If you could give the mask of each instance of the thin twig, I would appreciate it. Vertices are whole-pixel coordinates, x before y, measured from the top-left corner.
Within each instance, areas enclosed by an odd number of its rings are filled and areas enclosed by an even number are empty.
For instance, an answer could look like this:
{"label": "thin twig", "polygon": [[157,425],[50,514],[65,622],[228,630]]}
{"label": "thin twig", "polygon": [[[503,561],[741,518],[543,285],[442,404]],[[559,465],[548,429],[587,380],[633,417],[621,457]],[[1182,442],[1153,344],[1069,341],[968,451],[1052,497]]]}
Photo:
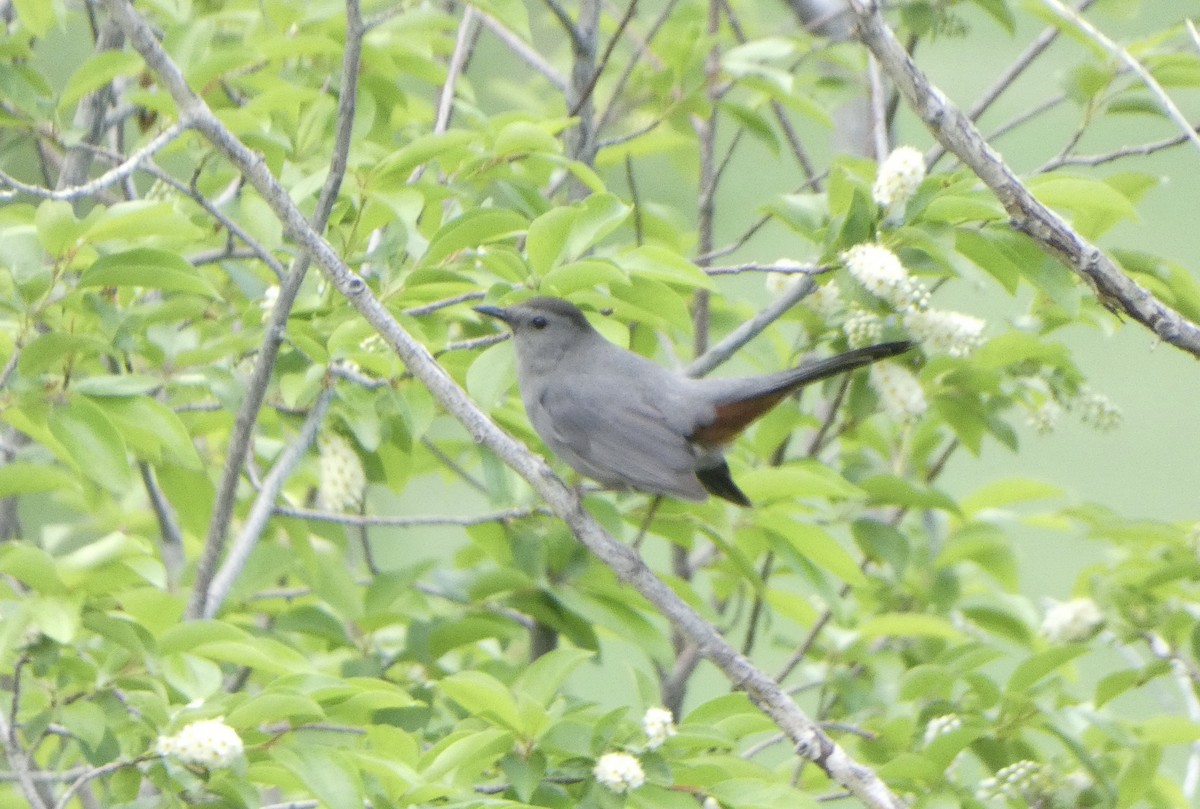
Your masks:
{"label": "thin twig", "polygon": [[465,517],[461,516],[372,516],[352,514],[337,514],[316,510],[277,505],[272,510],[276,516],[353,526],[386,527],[442,526],[471,526],[499,522],[505,522],[552,514],[545,507],[524,507]]}
{"label": "thin twig", "polygon": [[1200,150],[1200,137],[1164,89],[1148,70],[1124,48],[1120,46],[1088,21],[1079,13],[1057,0],[1042,0],[1043,4],[1052,10],[1063,20],[1071,24],[1131,69],[1158,101],[1164,112],[1180,129],[1196,147]]}
{"label": "thin twig", "polygon": [[816,286],[811,277],[802,277],[799,281],[788,286],[782,294],[754,316],[733,331],[725,338],[687,366],[685,370],[686,375],[694,377],[704,376],[726,361],[743,346],[764,330],[798,302],[815,290]]}
{"label": "thin twig", "polygon": [[[597,132],[603,131],[610,122],[617,109],[619,100],[623,95],[624,90],[636,67],[649,51],[652,42],[670,16],[678,0],[667,0],[644,37],[640,41],[635,52],[626,62],[621,74],[615,84],[608,104],[598,117],[596,127]],[[661,117],[650,128],[657,126],[661,121]],[[605,141],[603,145],[609,145],[614,141]]]}
{"label": "thin twig", "polygon": [[134,759],[113,761],[87,771],[74,780],[59,798],[55,805],[55,809],[66,809],[76,794],[87,784],[93,780],[131,766],[135,766],[146,761],[152,760],[153,756],[144,756]]}
{"label": "thin twig", "polygon": [[565,78],[539,53],[512,31],[486,12],[476,9],[477,13],[482,24],[523,60],[546,78],[560,92],[566,89],[567,83]]}
{"label": "thin twig", "polygon": [[593,69],[591,77],[584,86],[568,115],[572,117],[578,114],[582,107],[591,97],[596,85],[625,29],[628,25],[636,11],[638,0],[631,0],[597,65]]}
{"label": "thin twig", "polygon": [[1139,145],[1124,147],[1107,152],[1090,155],[1082,155],[1066,156],[1052,160],[1039,168],[1038,172],[1045,172],[1069,165],[1096,166],[1133,156],[1143,157],[1184,144],[1189,140],[1185,134]]}
{"label": "thin twig", "polygon": [[145,488],[159,527],[163,565],[166,571],[169,589],[174,590],[179,581],[186,562],[183,545],[183,534],[176,511],[159,485],[153,467],[145,461],[139,461],[138,466]]}
{"label": "thin twig", "polygon": [[33,775],[35,770],[33,761],[22,743],[17,730],[17,716],[20,703],[20,693],[21,675],[27,655],[23,653],[18,658],[11,676],[13,687],[9,712],[0,711],[0,742],[8,759],[10,767],[31,809],[48,809]]}
{"label": "thin twig", "polygon": [[[1060,29],[1054,26],[1047,26],[1016,59],[1013,63],[976,101],[967,111],[967,117],[976,122],[991,106],[1033,63],[1060,35]],[[939,144],[926,155],[926,163],[930,170],[946,153],[945,148]],[[1078,11],[1083,12],[1097,0],[1082,0],[1077,6]],[[989,137],[989,141],[993,139],[994,135]]]}
{"label": "thin twig", "polygon": [[473,291],[419,306],[404,309],[403,314],[412,317],[418,317],[430,314],[441,309],[470,301],[481,300],[486,297],[486,293],[481,291]]}
{"label": "thin twig", "polygon": [[121,182],[136,172],[156,153],[183,134],[187,128],[186,123],[176,121],[118,165],[86,183],[54,189],[50,189],[24,183],[0,171],[0,183],[10,186],[14,191],[0,193],[0,200],[14,198],[18,192],[44,199],[69,201],[96,195],[101,191]]}
{"label": "thin twig", "polygon": [[733,275],[752,272],[761,272],[787,274],[818,275],[830,270],[829,265],[799,263],[785,260],[769,264],[754,262],[749,263],[714,267],[705,267],[704,272],[711,276]]}
{"label": "thin twig", "polygon": [[298,435],[281,454],[261,483],[261,487],[237,537],[231,544],[224,562],[212,578],[204,604],[203,618],[214,617],[231,590],[275,509],[275,503],[283,486],[296,466],[305,455],[315,438],[333,395],[333,387],[327,387],[321,391]]}

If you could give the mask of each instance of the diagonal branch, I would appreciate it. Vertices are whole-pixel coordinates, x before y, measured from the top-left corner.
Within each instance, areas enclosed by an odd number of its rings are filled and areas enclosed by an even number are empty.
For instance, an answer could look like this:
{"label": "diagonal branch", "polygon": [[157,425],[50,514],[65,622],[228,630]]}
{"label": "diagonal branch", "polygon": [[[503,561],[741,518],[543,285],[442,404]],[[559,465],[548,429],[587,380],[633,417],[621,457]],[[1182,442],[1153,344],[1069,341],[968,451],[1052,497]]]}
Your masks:
{"label": "diagonal branch", "polygon": [[789,736],[799,755],[813,762],[870,808],[903,809],[904,805],[872,771],[854,761],[818,724],[812,721],[780,686],[733,649],[723,637],[641,561],[635,552],[611,537],[583,507],[577,493],[555,476],[546,463],[492,422],[433,358],[395,319],[358,275],[351,271],[295,205],[261,158],[233,135],[193,91],[155,37],[146,20],[132,6],[130,0],[104,0],[148,66],[155,71],[192,125],[244,175],[276,213],[290,238],[319,264],[330,282],[378,332],[446,410],[464,425],[476,441],[486,446],[526,480],[588,550],[610,567],[621,581],[637,590],[715,665]]}
{"label": "diagonal branch", "polygon": [[283,486],[314,440],[333,396],[334,389],[331,383],[319,395],[295,440],[283,451],[262,482],[261,489],[223,563],[212,579],[204,605],[203,617],[210,618],[215,615],[226,598],[243,569],[275,509],[276,503]]}
{"label": "diagonal branch", "polygon": [[1029,236],[1036,244],[1087,282],[1104,304],[1142,324],[1166,342],[1200,358],[1200,328],[1129,278],[1098,248],[1073,230],[1062,218],[1036,199],[990,146],[971,121],[920,70],[887,25],[875,0],[850,0],[858,19],[858,37],[873,53],[911,107],[939,141],[962,161],[990,188],[1011,217],[1013,227]]}

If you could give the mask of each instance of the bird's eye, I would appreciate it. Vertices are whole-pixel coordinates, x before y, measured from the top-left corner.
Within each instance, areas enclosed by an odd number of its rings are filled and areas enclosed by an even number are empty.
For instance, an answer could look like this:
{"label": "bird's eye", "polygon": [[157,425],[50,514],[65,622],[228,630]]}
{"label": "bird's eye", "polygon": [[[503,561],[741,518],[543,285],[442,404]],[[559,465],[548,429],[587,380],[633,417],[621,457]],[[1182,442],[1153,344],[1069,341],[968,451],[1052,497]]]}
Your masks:
{"label": "bird's eye", "polygon": [[543,329],[549,324],[546,318],[542,316],[535,316],[530,321],[531,326],[539,331]]}

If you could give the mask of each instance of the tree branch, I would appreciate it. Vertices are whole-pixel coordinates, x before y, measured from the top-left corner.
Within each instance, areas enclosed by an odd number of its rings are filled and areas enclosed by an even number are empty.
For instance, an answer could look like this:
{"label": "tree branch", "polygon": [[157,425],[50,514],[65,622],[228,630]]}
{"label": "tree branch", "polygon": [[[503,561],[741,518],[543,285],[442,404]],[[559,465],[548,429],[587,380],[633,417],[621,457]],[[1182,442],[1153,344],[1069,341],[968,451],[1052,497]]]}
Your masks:
{"label": "tree branch", "polygon": [[1044,251],[1056,258],[1089,284],[1102,302],[1144,325],[1162,340],[1200,358],[1200,328],[1155,298],[1150,292],[1130,279],[1100,250],[1073,230],[1063,219],[1035,198],[989,145],[969,119],[919,69],[885,23],[876,0],[850,0],[858,18],[859,38],[875,55],[911,107],[939,141],[973,171],[990,188],[1012,218],[1012,226],[1031,237]]}
{"label": "tree branch", "polygon": [[283,451],[263,480],[261,488],[236,539],[231,545],[223,564],[213,577],[204,604],[203,617],[210,618],[215,615],[231,590],[275,509],[275,504],[283,485],[313,442],[333,396],[333,386],[322,390],[295,440]]}

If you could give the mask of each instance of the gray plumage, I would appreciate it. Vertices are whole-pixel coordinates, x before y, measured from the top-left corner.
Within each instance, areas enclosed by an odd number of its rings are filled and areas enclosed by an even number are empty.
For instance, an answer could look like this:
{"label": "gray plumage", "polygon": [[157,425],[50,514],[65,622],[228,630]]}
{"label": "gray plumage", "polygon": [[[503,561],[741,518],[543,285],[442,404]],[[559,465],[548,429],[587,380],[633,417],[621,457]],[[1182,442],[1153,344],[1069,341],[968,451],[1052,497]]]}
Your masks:
{"label": "gray plumage", "polygon": [[578,308],[562,299],[540,297],[506,308],[482,306],[476,310],[505,322],[513,331],[521,398],[533,426],[554,454],[580,473],[612,488],[627,489],[699,501],[712,492],[744,506],[750,503],[730,479],[721,448],[750,423],[803,384],[852,369],[909,349],[908,342],[886,343],[768,375],[754,377],[694,379],[670,371],[641,356],[610,343],[591,326]]}

